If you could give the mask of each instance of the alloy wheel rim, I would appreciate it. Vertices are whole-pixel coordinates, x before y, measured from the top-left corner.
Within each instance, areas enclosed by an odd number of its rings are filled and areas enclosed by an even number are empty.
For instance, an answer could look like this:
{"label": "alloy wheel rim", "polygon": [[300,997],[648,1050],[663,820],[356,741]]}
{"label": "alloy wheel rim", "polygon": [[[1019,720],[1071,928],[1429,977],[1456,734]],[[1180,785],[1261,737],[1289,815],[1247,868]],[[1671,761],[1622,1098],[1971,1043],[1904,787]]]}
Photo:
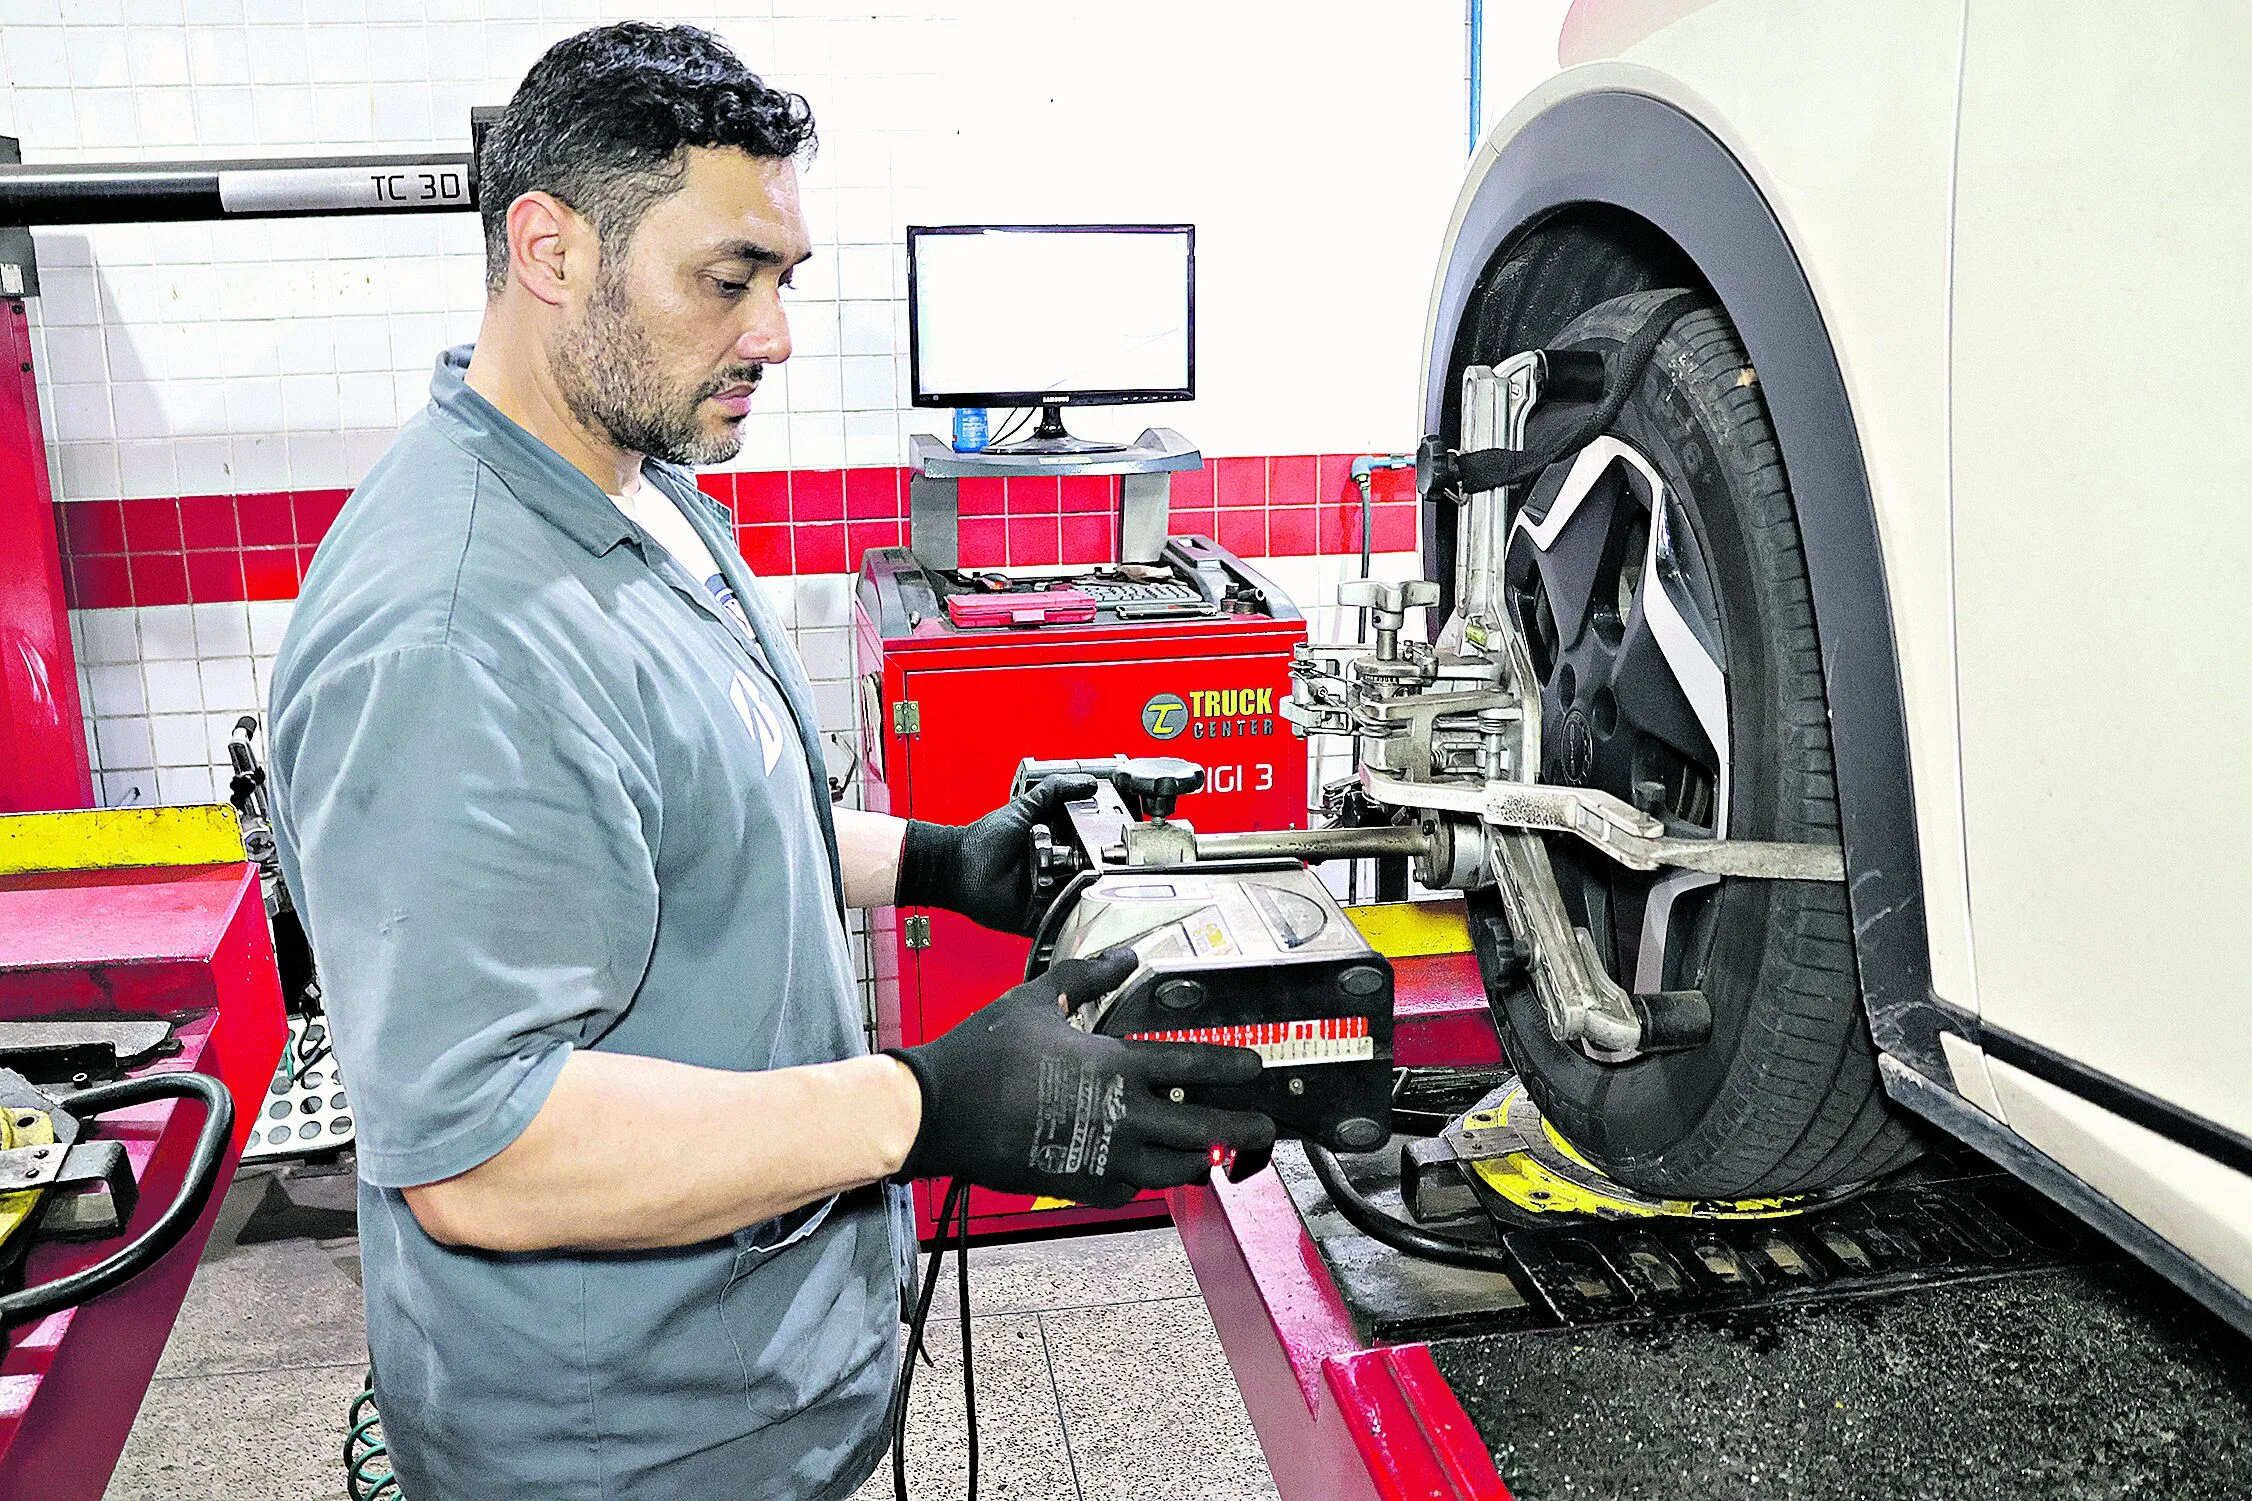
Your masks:
{"label": "alloy wheel rim", "polygon": [[[1513,520],[1503,562],[1503,593],[1540,685],[1541,781],[1598,787],[1665,819],[1671,833],[1718,837],[1726,833],[1731,790],[1726,658],[1712,569],[1679,501],[1649,459],[1627,442],[1606,434],[1543,473]],[[1681,986],[1700,967],[1694,895],[1716,886],[1718,877],[1692,872],[1638,873],[1557,840],[1550,853],[1569,908],[1594,933],[1615,980],[1636,994]]]}

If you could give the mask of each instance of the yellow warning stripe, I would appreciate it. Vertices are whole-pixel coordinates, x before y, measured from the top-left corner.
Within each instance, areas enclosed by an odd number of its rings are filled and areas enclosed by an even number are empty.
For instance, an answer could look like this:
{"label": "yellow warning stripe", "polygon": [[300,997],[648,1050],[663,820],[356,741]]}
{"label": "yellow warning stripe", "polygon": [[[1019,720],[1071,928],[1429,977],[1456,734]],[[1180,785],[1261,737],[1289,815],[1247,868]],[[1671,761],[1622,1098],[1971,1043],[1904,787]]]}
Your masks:
{"label": "yellow warning stripe", "polygon": [[1472,947],[1464,907],[1459,897],[1432,900],[1364,905],[1347,908],[1346,913],[1370,945],[1387,958],[1396,959],[1470,952]]}
{"label": "yellow warning stripe", "polygon": [[0,816],[0,874],[160,866],[233,863],[246,859],[238,820],[231,805],[215,805],[72,811]]}

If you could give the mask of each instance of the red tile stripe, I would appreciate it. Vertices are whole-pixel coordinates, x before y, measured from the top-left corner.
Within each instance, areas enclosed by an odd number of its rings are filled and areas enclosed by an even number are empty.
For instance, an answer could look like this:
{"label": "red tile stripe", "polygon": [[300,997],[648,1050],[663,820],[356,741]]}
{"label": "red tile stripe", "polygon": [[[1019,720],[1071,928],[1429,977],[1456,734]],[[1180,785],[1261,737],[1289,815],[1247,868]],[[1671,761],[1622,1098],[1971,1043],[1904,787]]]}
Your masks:
{"label": "red tile stripe", "polygon": [[[294,598],[313,553],[349,496],[341,489],[142,499],[64,501],[57,506],[69,604],[77,608]],[[903,545],[907,539],[908,471],[897,467],[703,474],[700,486],[734,513],[741,550],[756,572],[771,576],[855,571],[868,548]],[[1361,500],[1349,473],[1352,455],[1211,458],[1204,469],[1171,476],[1171,530],[1206,535],[1247,558],[1357,552],[1361,544]],[[1100,562],[1114,555],[1115,478],[1072,476],[968,480],[960,482],[961,557],[971,567]],[[1409,551],[1418,545],[1412,474],[1390,469],[1372,475],[1371,542],[1375,551]]]}
{"label": "red tile stripe", "polygon": [[63,502],[57,506],[68,601],[75,608],[294,598],[314,550],[348,497],[344,489]]}

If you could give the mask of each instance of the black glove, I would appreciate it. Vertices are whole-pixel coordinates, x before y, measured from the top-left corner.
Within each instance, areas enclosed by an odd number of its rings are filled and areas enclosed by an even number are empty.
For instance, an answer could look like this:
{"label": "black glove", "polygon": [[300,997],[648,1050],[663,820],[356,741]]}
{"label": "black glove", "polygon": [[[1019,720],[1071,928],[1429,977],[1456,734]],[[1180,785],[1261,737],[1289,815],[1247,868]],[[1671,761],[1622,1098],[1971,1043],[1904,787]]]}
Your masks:
{"label": "black glove", "polygon": [[999,1191],[1061,1197],[1106,1207],[1125,1204],[1137,1191],[1206,1181],[1217,1149],[1236,1151],[1240,1175],[1265,1161],[1274,1140],[1274,1123],[1263,1115],[1177,1102],[1168,1095],[1184,1086],[1247,1083],[1261,1071],[1259,1056],[1248,1049],[1189,1043],[1130,1042],[1080,1031],[1066,1020],[1066,1007],[1094,1001],[1126,982],[1136,965],[1134,952],[1119,947],[1090,960],[1065,960],[1039,978],[1010,990],[939,1038],[914,1048],[886,1050],[914,1072],[924,1101],[920,1128],[900,1177],[951,1177]]}
{"label": "black glove", "polygon": [[1028,936],[1035,932],[1048,904],[1034,900],[1029,851],[1031,831],[1044,825],[1060,843],[1068,843],[1071,833],[1066,804],[1094,796],[1094,779],[1080,774],[1048,777],[996,811],[965,827],[909,820],[903,845],[895,901],[899,906],[930,906],[958,913],[992,930]]}

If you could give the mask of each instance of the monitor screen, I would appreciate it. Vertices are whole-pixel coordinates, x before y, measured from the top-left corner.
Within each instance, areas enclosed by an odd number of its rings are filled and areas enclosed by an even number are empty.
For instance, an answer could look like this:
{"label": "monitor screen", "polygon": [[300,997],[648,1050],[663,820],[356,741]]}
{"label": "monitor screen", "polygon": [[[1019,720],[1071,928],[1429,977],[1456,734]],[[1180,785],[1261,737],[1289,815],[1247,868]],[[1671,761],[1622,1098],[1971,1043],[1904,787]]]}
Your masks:
{"label": "monitor screen", "polygon": [[908,237],[912,400],[916,406],[1032,406],[1191,399],[1194,394],[1194,229],[1192,225],[1054,226],[909,226]]}

